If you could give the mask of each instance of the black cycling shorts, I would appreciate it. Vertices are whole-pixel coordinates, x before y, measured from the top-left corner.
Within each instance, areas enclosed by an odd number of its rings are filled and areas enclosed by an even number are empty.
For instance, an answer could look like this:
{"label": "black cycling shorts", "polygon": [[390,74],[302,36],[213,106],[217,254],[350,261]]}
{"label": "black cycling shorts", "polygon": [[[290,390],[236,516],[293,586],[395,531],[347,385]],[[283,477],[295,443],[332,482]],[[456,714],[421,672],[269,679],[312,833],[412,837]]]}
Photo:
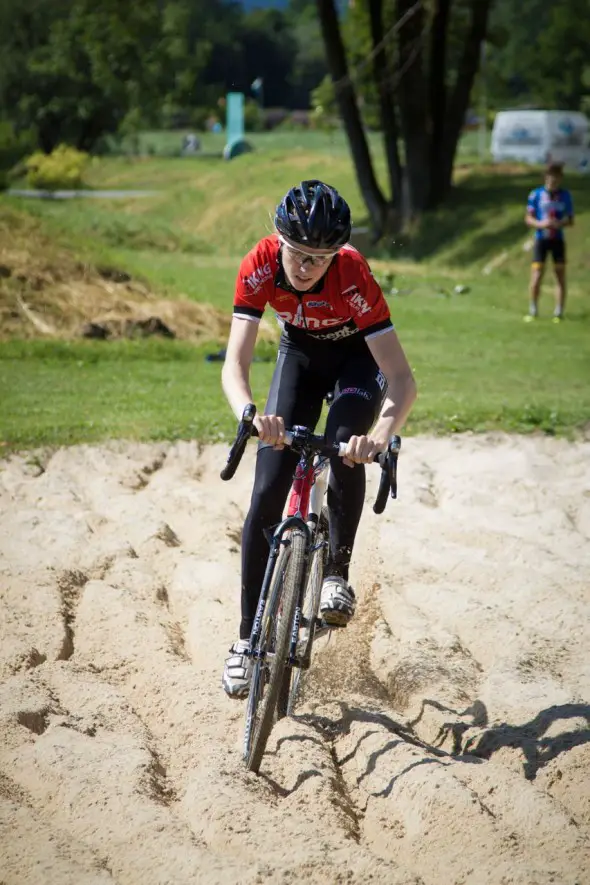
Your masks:
{"label": "black cycling shorts", "polygon": [[548,254],[552,255],[554,265],[559,266],[565,265],[566,261],[566,247],[564,239],[540,239],[535,239],[532,262],[534,266],[543,266],[546,260]]}
{"label": "black cycling shorts", "polygon": [[[384,396],[386,381],[374,360],[365,342],[359,341],[360,347],[350,348],[324,342],[308,341],[307,346],[301,347],[283,338],[281,343],[265,409],[266,414],[275,414],[283,417],[286,428],[296,424],[314,428],[319,420],[327,392],[334,392],[334,402],[329,416],[336,416],[336,424],[341,423],[348,406],[354,405],[355,412],[363,412],[363,419],[357,418],[368,429],[376,418]],[[327,437],[330,442],[336,429],[334,421],[327,420]],[[342,402],[336,410],[336,405],[342,398]]]}

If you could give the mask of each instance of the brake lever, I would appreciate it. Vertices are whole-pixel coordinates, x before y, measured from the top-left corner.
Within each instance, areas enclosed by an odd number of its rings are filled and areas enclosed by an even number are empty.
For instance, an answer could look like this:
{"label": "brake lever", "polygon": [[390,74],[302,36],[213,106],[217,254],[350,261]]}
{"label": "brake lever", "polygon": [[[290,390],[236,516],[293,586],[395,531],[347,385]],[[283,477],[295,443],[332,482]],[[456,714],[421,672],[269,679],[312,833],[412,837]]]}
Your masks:
{"label": "brake lever", "polygon": [[377,496],[373,508],[374,513],[379,514],[383,513],[389,492],[392,498],[397,498],[397,461],[401,446],[401,438],[395,434],[391,438],[386,452],[379,459],[382,471]]}
{"label": "brake lever", "polygon": [[391,439],[388,448],[388,454],[387,463],[392,500],[397,498],[397,468],[398,458],[401,447],[401,438],[395,434]]}
{"label": "brake lever", "polygon": [[233,477],[238,467],[245,450],[248,441],[253,434],[254,427],[253,422],[256,412],[256,406],[253,404],[248,404],[244,409],[235,440],[229,452],[226,464],[220,475],[222,480],[228,480]]}

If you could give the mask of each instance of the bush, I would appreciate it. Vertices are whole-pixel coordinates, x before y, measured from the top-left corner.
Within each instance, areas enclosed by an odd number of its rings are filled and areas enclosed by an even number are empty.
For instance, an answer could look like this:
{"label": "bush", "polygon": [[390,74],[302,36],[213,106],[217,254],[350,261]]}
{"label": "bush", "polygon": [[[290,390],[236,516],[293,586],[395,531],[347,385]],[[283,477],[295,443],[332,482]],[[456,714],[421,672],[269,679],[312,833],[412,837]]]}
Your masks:
{"label": "bush", "polygon": [[26,160],[27,180],[30,187],[44,190],[73,189],[81,188],[83,181],[83,175],[89,161],[89,155],[74,148],[66,145],[59,145],[51,154],[47,155],[41,152],[36,152]]}
{"label": "bush", "polygon": [[264,128],[264,118],[263,113],[258,105],[254,101],[246,100],[244,108],[244,129],[248,132],[261,132]]}

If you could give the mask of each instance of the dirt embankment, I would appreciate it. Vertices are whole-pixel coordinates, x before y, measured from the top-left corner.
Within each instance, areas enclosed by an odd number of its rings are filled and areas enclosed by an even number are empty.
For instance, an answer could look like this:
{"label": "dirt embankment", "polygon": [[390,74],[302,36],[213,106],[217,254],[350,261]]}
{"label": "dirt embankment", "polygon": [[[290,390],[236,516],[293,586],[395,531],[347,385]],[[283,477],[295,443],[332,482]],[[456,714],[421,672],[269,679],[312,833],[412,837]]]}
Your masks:
{"label": "dirt embankment", "polygon": [[400,498],[380,519],[365,509],[354,570],[360,603],[356,620],[318,650],[298,718],[278,724],[258,778],[244,772],[239,758],[243,707],[226,699],[220,687],[220,668],[238,622],[239,534],[251,484],[252,450],[231,484],[217,479],[226,450],[185,443],[71,448],[40,459],[14,456],[0,470],[0,624],[0,881],[6,885],[140,885],[212,883],[385,883],[395,885],[585,885],[590,882],[590,673],[589,669],[590,445],[547,440],[469,437],[443,440],[407,439],[400,467]]}
{"label": "dirt embankment", "polygon": [[[44,235],[38,222],[27,215],[3,210],[0,214],[0,340],[15,338],[43,338],[49,340],[84,338],[104,340],[157,336],[187,340],[195,343],[227,340],[231,319],[231,294],[228,290],[228,310],[224,312],[208,304],[181,297],[170,298],[151,290],[143,281],[133,278],[125,271],[108,265],[98,265],[82,260]],[[271,340],[277,336],[275,325],[264,320],[261,325],[262,339]]]}

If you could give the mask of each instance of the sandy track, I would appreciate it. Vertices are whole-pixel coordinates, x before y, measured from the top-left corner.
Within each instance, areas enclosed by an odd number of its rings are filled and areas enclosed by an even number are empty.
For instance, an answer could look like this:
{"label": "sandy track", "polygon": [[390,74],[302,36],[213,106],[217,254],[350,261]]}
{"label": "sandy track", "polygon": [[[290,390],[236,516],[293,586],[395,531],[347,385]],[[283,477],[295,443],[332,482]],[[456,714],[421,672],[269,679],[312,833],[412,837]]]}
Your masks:
{"label": "sandy track", "polygon": [[298,717],[278,724],[258,778],[244,772],[239,758],[243,706],[228,701],[220,689],[220,669],[237,622],[240,530],[251,484],[253,451],[231,484],[217,480],[225,450],[192,444],[79,447],[58,451],[45,462],[20,456],[3,463],[0,475],[0,677],[0,883],[59,885],[227,883],[390,883],[394,885],[588,885],[590,881],[590,618],[590,444],[503,437],[407,440],[401,466],[400,500],[380,518],[365,510],[354,572],[361,602],[355,623],[319,648]]}

